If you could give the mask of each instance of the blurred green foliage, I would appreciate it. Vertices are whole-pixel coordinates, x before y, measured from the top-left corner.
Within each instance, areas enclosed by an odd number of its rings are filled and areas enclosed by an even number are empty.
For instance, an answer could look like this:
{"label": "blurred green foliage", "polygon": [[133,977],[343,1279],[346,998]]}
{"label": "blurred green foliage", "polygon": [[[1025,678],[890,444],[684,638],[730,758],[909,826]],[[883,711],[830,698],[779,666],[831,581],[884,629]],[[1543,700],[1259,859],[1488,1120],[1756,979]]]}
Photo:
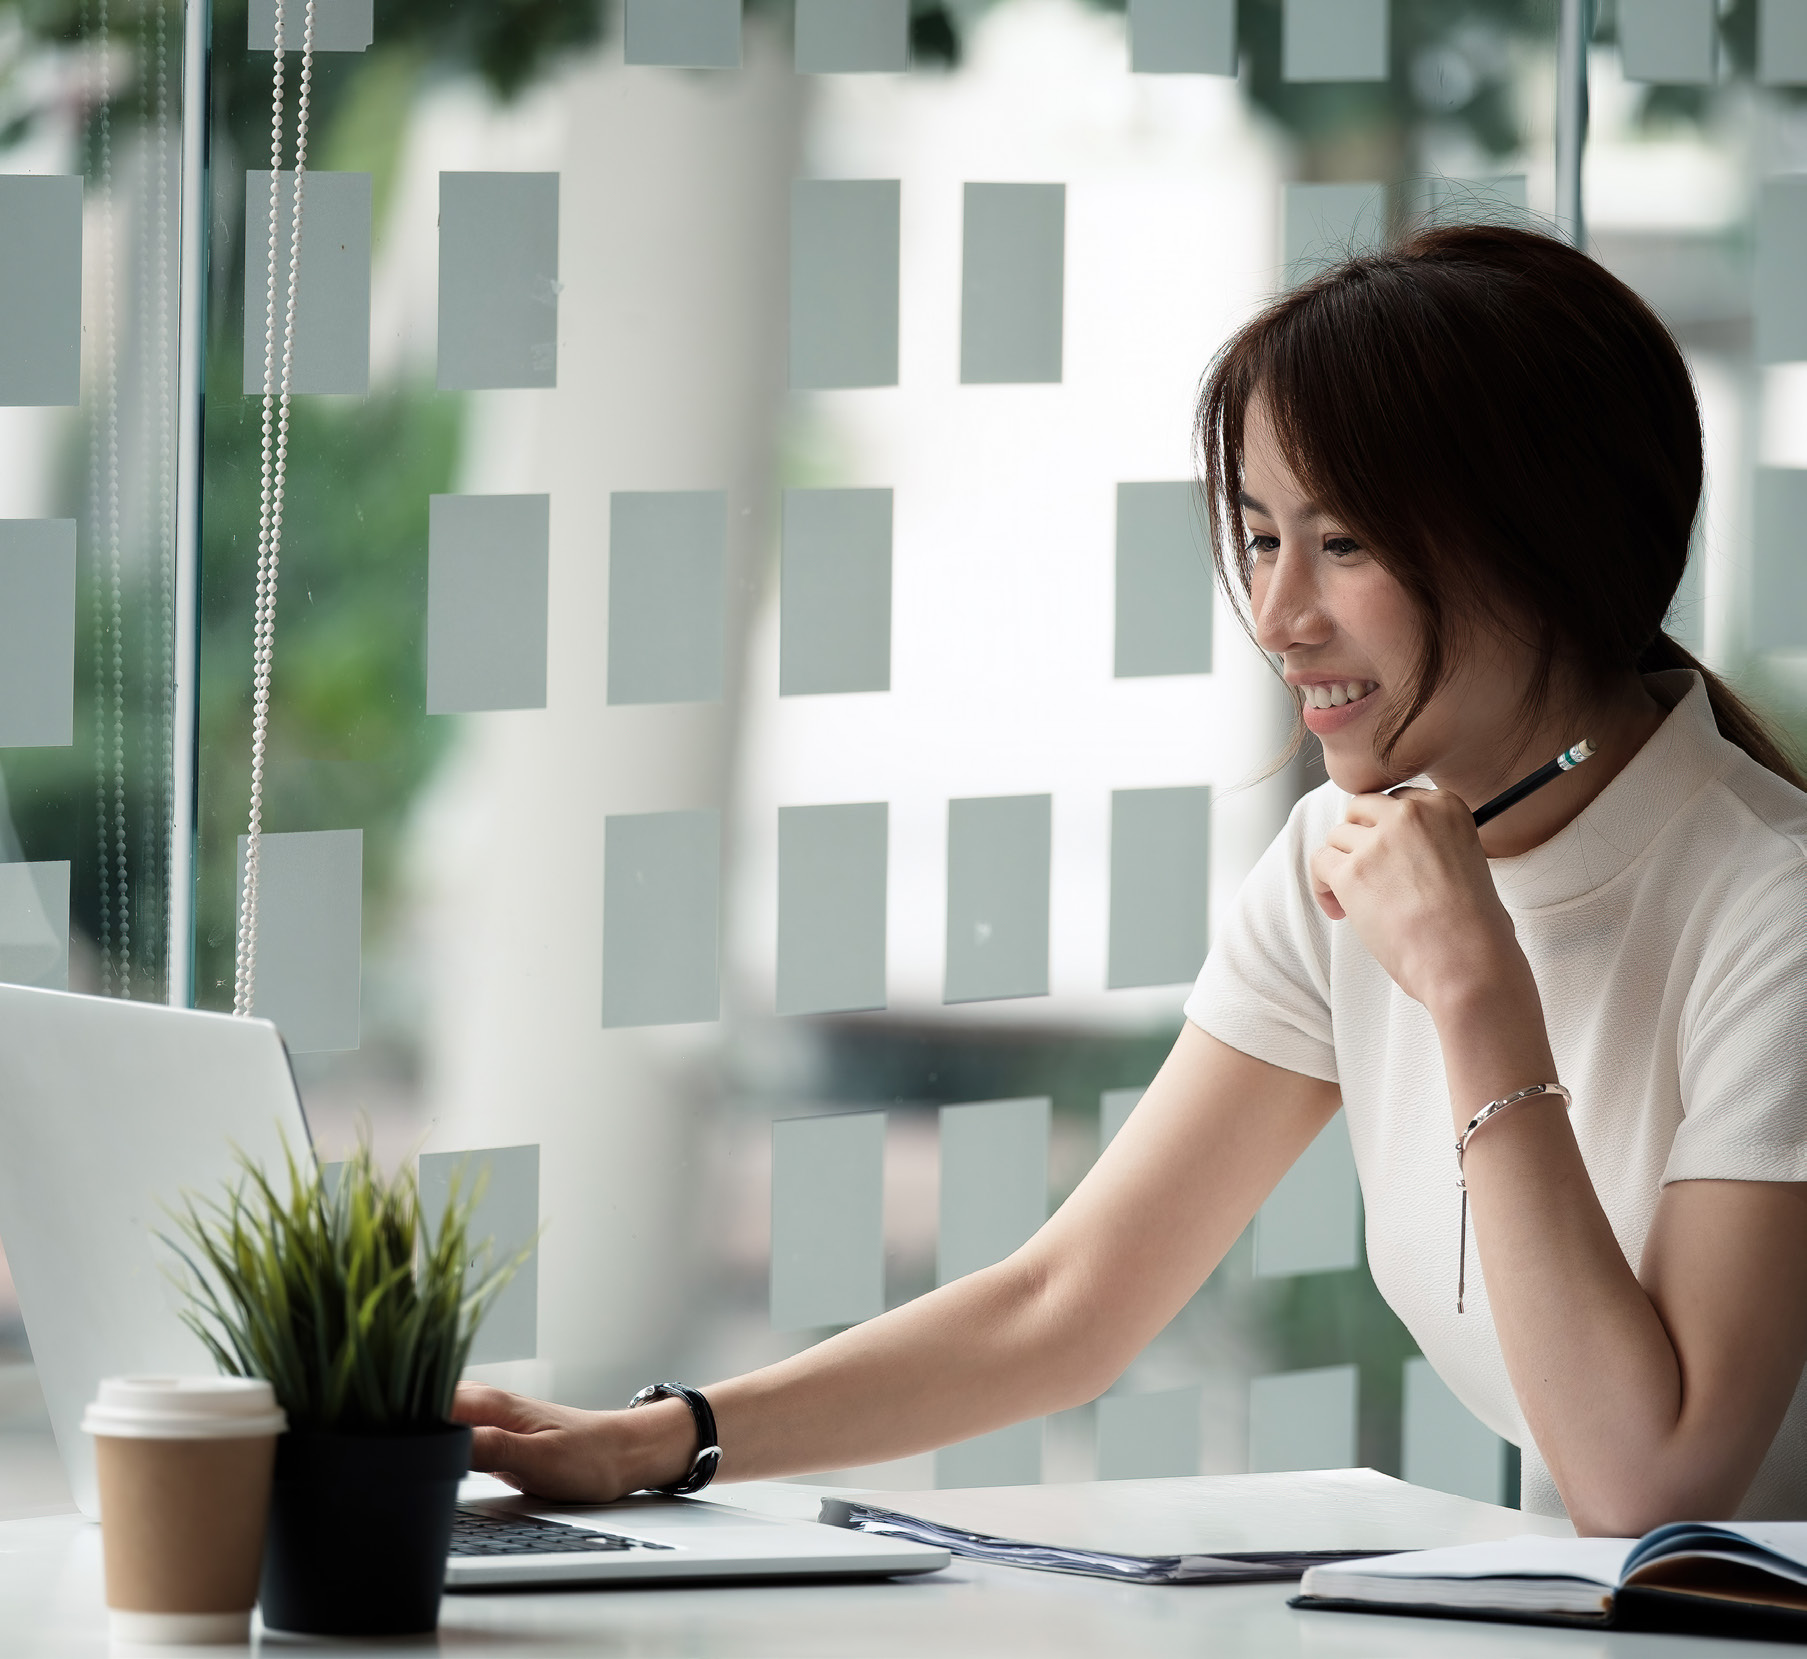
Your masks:
{"label": "blurred green foliage", "polygon": [[[451,489],[459,434],[459,400],[405,387],[357,401],[297,398],[292,408],[264,812],[269,831],[363,828],[367,928],[380,922],[407,809],[449,740],[451,722],[425,715],[424,639],[428,497]],[[250,653],[258,545],[262,399],[243,396],[240,352],[217,338],[208,376],[201,630],[201,851],[196,986],[200,1006],[229,1006],[232,1000],[237,839],[244,832],[250,770]]]}

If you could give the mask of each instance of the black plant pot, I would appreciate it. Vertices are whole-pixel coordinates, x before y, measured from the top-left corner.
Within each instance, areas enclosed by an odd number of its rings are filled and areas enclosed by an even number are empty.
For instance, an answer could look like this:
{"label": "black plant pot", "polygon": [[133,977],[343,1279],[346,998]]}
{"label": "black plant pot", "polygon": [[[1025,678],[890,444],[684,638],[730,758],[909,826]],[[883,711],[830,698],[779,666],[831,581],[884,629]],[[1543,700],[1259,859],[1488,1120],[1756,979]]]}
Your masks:
{"label": "black plant pot", "polygon": [[407,1635],[433,1631],[437,1623],[459,1481],[468,1470],[472,1431],[465,1425],[448,1424],[424,1432],[381,1435],[298,1430],[280,1436],[260,1591],[263,1621],[272,1630],[325,1635]]}

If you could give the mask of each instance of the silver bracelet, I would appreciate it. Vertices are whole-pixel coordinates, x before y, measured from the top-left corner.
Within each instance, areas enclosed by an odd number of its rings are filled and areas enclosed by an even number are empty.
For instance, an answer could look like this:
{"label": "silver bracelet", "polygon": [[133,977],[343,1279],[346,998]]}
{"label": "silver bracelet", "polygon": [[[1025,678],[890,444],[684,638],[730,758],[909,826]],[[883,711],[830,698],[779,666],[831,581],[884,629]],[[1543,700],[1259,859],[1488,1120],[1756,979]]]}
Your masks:
{"label": "silver bracelet", "polygon": [[1464,1313],[1467,1222],[1468,1204],[1464,1168],[1465,1153],[1471,1140],[1480,1127],[1505,1110],[1528,1099],[1549,1096],[1559,1097],[1567,1108],[1572,1108],[1572,1094],[1561,1083],[1538,1083],[1487,1104],[1472,1117],[1455,1144],[1458,1169],[1456,1183],[1462,1193],[1461,1212],[1457,1312]]}

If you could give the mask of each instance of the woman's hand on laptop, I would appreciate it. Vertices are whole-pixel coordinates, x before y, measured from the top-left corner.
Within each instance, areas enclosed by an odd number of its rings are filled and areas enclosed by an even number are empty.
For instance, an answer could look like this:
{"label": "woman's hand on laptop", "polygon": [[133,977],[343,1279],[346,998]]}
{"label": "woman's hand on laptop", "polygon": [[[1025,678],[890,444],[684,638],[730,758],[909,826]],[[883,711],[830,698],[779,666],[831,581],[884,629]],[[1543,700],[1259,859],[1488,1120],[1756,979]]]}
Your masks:
{"label": "woman's hand on laptop", "polygon": [[455,1394],[451,1417],[473,1427],[472,1469],[491,1474],[526,1493],[559,1501],[609,1502],[634,1491],[680,1479],[695,1452],[695,1426],[687,1407],[681,1399],[662,1399],[633,1411],[585,1411],[477,1384],[460,1383]]}

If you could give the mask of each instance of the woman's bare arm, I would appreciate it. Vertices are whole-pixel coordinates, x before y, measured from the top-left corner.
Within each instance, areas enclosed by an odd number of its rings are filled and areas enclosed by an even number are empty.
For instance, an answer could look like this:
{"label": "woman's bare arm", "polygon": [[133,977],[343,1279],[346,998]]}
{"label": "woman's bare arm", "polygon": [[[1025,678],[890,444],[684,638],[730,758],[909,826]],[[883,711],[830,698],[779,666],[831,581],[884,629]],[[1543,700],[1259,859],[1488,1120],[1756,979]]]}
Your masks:
{"label": "woman's bare arm", "polygon": [[[1547,1096],[1517,1106],[1477,1132],[1465,1159],[1473,1232],[1504,1360],[1524,1417],[1579,1531],[1633,1537],[1667,1520],[1723,1518],[1735,1512],[1777,1431],[1807,1362],[1807,1185],[1782,1182],[1681,1181],[1664,1189],[1636,1271],[1620,1249],[1560,1102]],[[1334,917],[1347,917],[1397,985],[1426,1006],[1438,1033],[1451,1100],[1450,1140],[1483,1104],[1557,1075],[1538,986],[1495,889],[1466,803],[1449,793],[1358,796],[1312,863],[1321,905]],[[1452,1227],[1449,1243],[1452,1302],[1458,1241]]]}
{"label": "woman's bare arm", "polygon": [[[1072,1196],[1035,1236],[1012,1256],[772,1366],[708,1387],[724,1451],[722,1479],[752,1479],[887,1461],[1081,1403],[1101,1394],[1215,1268],[1279,1178],[1338,1108],[1336,1087],[1252,1059],[1188,1024],[1134,1114]],[[666,1400],[634,1412],[581,1412],[466,1384],[460,1391],[455,1415],[477,1426],[473,1463],[545,1496],[601,1499],[679,1478],[695,1449],[690,1413],[680,1402]]]}
{"label": "woman's bare arm", "polygon": [[[1734,1513],[1776,1434],[1807,1360],[1807,1187],[1791,1182],[1679,1181],[1664,1188],[1636,1273],[1618,1246],[1559,1102],[1519,1106],[1478,1132],[1466,1157],[1474,1230],[1503,1353],[1528,1425],[1579,1531],[1632,1537],[1669,1520],[1725,1518]],[[1526,977],[1439,1008],[1438,1025],[1453,1097],[1475,1106],[1555,1074],[1537,990]]]}

